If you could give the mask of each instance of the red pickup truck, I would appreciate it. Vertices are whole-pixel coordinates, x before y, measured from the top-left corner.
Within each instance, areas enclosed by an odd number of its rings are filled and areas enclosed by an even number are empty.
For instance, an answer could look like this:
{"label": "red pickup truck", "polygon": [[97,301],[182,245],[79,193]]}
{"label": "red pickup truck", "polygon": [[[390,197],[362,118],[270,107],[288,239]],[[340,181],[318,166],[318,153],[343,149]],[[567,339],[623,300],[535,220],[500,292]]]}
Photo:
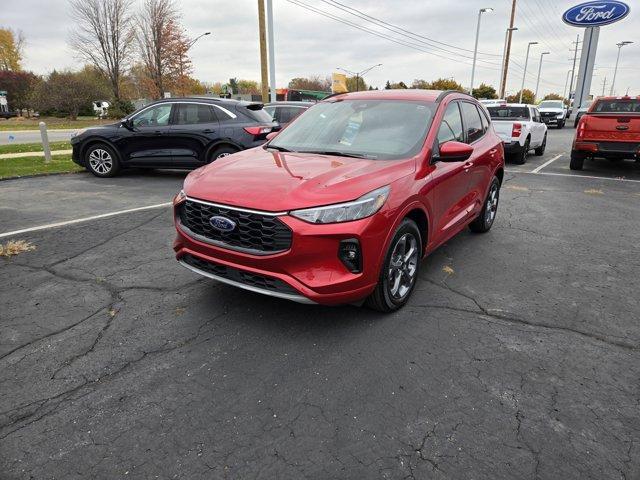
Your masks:
{"label": "red pickup truck", "polygon": [[625,97],[602,97],[597,99],[579,121],[571,152],[570,169],[575,170],[582,170],[585,159],[598,157],[612,160],[627,159],[640,159],[640,97]]}

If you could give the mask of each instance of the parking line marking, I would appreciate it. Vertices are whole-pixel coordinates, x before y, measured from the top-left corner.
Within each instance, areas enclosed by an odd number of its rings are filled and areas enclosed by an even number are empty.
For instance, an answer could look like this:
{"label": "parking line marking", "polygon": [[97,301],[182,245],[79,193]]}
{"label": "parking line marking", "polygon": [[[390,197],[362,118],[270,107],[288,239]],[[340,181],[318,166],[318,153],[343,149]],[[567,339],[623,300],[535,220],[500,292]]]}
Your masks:
{"label": "parking line marking", "polygon": [[563,156],[563,154],[559,154],[557,155],[538,167],[531,171],[531,173],[537,174],[538,173],[544,168]]}
{"label": "parking line marking", "polygon": [[76,224],[109,217],[142,211],[166,207],[172,205],[172,202],[166,202],[164,203],[123,210],[87,217],[72,220],[64,221],[23,229],[2,233],[0,233],[0,238],[3,238],[32,232],[60,227]]}
{"label": "parking line marking", "polygon": [[[544,175],[559,176],[575,178],[600,179],[598,180],[610,180],[620,182],[627,182],[640,183],[640,180],[633,179],[605,177],[588,175],[572,174],[561,173],[551,172],[539,172],[534,175]],[[531,171],[513,170],[510,169],[505,171],[508,173],[523,174],[535,174]]]}

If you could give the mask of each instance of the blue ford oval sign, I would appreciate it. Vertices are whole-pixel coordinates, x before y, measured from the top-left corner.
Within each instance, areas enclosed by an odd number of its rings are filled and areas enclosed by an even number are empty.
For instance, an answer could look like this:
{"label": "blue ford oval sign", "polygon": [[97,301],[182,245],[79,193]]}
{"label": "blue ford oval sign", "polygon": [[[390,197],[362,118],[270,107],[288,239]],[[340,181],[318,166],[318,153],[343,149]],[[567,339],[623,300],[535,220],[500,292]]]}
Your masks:
{"label": "blue ford oval sign", "polygon": [[222,216],[212,216],[209,220],[212,227],[220,231],[225,232],[229,232],[235,229],[236,223],[232,220]]}
{"label": "blue ford oval sign", "polygon": [[630,8],[627,4],[614,0],[606,0],[604,1],[592,1],[580,4],[569,9],[563,15],[563,21],[569,25],[581,27],[595,27],[610,24],[622,19],[628,15]]}

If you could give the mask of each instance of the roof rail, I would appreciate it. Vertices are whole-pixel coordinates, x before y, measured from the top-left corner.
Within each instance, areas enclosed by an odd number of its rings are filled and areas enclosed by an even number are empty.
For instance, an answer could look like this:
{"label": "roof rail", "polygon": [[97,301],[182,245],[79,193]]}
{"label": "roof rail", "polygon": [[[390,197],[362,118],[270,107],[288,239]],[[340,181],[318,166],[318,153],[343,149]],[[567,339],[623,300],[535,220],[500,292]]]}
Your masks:
{"label": "roof rail", "polygon": [[468,94],[468,93],[457,90],[445,90],[440,93],[436,99],[436,103],[440,103],[447,95],[452,94],[461,94],[469,96],[471,98],[475,98]]}

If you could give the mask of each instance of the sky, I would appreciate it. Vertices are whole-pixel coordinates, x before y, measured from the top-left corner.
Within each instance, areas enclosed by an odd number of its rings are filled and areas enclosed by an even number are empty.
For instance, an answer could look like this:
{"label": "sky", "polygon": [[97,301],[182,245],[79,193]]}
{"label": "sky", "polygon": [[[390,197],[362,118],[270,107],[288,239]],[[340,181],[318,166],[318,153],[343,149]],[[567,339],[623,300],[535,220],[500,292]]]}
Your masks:
{"label": "sky", "polygon": [[[366,83],[382,88],[387,81],[411,83],[415,79],[432,80],[441,77],[451,77],[466,86],[470,84],[471,66],[479,8],[490,7],[495,11],[482,15],[478,49],[479,53],[474,85],[484,82],[497,87],[506,29],[512,0],[337,0],[342,4],[394,26],[393,32],[354,16],[323,0],[273,0],[276,74],[277,88],[285,87],[291,78],[312,75],[328,76],[339,67],[358,72],[374,64],[383,63],[365,76]],[[230,77],[260,80],[257,0],[176,0],[186,32],[191,38],[210,30],[212,34],[199,40],[191,49],[195,77],[206,82],[227,82]],[[539,96],[552,92],[563,93],[573,56],[572,47],[577,35],[583,36],[583,29],[565,25],[561,19],[562,12],[581,1],[573,0],[518,0],[512,51],[513,66],[509,72],[507,92],[520,90],[528,41],[538,41],[539,45],[532,47],[524,88],[535,89],[541,52],[548,51],[542,65]],[[0,26],[21,30],[26,38],[24,68],[44,75],[54,69],[77,69],[80,63],[68,45],[69,34],[74,30],[68,0],[3,0],[0,4]],[[640,0],[625,0],[632,12],[622,21],[601,28],[591,93],[600,95],[606,79],[606,94],[611,86],[619,41],[636,42],[623,48],[616,81],[616,94],[640,95]],[[291,2],[307,5],[353,25],[347,25]],[[387,38],[382,38],[362,29],[371,30]],[[412,46],[394,43],[389,37]],[[136,9],[143,0],[133,0]]]}

